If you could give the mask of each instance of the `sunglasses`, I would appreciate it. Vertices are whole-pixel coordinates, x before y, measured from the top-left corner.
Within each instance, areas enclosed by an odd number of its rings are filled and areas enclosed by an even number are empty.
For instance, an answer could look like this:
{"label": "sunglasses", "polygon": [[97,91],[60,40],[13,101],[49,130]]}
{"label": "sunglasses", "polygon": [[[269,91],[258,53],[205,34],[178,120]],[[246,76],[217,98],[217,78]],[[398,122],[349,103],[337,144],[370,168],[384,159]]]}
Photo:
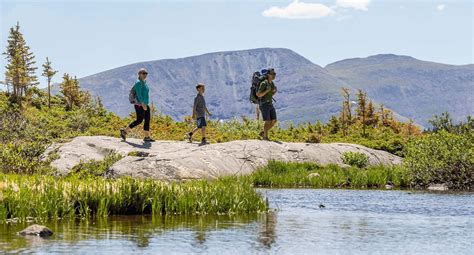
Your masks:
{"label": "sunglasses", "polygon": [[148,73],[143,72],[139,74],[147,75]]}

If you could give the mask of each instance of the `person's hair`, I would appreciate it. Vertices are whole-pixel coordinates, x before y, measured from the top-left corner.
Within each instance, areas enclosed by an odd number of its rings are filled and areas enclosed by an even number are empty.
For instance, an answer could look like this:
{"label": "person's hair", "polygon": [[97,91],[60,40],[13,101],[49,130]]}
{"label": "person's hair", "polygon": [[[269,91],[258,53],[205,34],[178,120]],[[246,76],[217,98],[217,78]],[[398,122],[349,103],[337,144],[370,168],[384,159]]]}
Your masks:
{"label": "person's hair", "polygon": [[196,90],[199,90],[199,88],[204,87],[205,87],[205,85],[200,83],[196,85]]}

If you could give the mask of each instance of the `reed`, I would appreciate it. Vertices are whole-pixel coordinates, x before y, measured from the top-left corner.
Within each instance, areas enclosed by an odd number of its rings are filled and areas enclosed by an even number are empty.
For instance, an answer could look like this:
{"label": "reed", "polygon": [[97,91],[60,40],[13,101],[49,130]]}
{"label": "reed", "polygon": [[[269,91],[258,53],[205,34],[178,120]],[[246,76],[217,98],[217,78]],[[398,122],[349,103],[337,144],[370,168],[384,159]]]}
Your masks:
{"label": "reed", "polygon": [[297,163],[270,161],[268,165],[257,170],[249,176],[256,187],[276,187],[280,188],[285,187],[336,188],[384,188],[388,184],[396,188],[404,188],[409,187],[410,181],[406,170],[400,166],[373,166],[365,168],[352,167],[344,168],[334,165],[321,166],[314,163]]}
{"label": "reed", "polygon": [[0,220],[15,218],[23,221],[29,217],[42,219],[105,217],[109,215],[130,214],[174,215],[196,215],[208,214],[212,215],[254,213],[268,210],[261,197],[253,188],[249,179],[234,177],[211,181],[165,182],[154,180],[142,180],[130,178],[108,179],[100,177],[84,177],[72,176],[60,178],[51,176],[33,175],[0,174]]}

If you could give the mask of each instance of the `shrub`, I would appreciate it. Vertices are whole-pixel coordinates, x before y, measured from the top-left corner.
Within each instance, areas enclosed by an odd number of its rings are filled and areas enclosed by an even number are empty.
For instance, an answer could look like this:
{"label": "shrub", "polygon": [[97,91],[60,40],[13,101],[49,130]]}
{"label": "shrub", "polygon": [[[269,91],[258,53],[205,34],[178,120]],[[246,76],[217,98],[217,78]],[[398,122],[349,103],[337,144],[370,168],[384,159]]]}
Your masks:
{"label": "shrub", "polygon": [[415,186],[426,187],[431,184],[445,184],[451,189],[474,189],[474,137],[473,132],[468,132],[464,134],[453,134],[441,129],[441,132],[426,135],[413,140],[409,142],[406,148],[406,157],[404,161],[405,167],[408,169]]}
{"label": "shrub", "polygon": [[362,153],[356,152],[352,152],[348,151],[343,153],[342,158],[343,162],[348,165],[353,166],[360,168],[365,168],[368,164],[369,157],[366,155]]}

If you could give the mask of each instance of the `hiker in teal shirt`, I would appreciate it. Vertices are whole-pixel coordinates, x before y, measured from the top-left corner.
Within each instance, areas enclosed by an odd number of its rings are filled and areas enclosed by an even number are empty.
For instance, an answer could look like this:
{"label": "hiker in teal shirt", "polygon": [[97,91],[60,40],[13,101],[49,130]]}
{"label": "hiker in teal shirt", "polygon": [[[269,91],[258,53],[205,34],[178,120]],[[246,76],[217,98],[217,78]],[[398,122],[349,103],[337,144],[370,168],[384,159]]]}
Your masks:
{"label": "hiker in teal shirt", "polygon": [[149,90],[146,80],[142,80],[138,79],[135,84],[134,87],[136,94],[138,104],[143,106],[143,105],[147,106],[149,103]]}
{"label": "hiker in teal shirt", "polygon": [[139,70],[138,75],[139,75],[138,79],[133,87],[135,91],[135,101],[134,106],[136,113],[136,120],[131,123],[128,127],[120,129],[120,135],[124,141],[127,134],[131,129],[140,124],[144,121],[144,131],[145,135],[144,142],[151,142],[155,141],[150,137],[150,121],[151,117],[149,103],[149,88],[146,82],[146,78],[149,73],[143,68]]}

